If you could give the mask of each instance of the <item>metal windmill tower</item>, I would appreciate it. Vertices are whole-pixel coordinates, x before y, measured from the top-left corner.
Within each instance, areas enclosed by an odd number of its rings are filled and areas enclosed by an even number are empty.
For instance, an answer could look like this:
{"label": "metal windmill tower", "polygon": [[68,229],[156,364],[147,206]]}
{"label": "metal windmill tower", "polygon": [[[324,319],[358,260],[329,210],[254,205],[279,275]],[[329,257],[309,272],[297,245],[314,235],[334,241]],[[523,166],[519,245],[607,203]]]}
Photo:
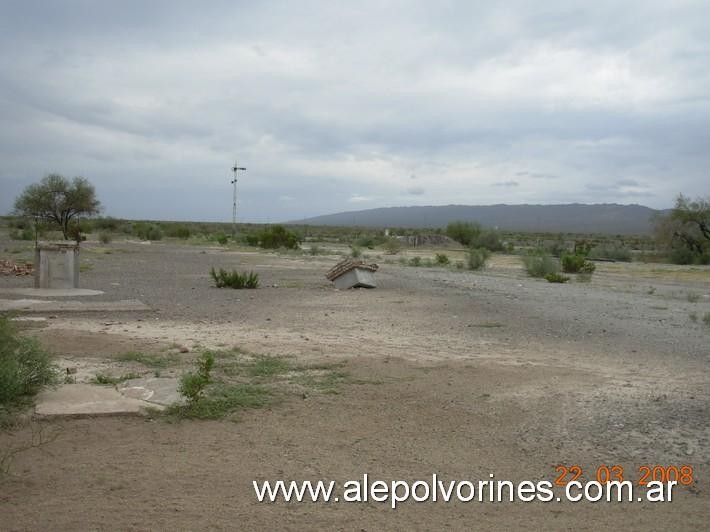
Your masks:
{"label": "metal windmill tower", "polygon": [[231,184],[233,184],[233,205],[232,228],[232,235],[235,236],[236,234],[236,228],[237,206],[237,175],[238,171],[246,171],[246,167],[239,167],[235,160],[235,164],[232,169],[235,177],[231,180]]}

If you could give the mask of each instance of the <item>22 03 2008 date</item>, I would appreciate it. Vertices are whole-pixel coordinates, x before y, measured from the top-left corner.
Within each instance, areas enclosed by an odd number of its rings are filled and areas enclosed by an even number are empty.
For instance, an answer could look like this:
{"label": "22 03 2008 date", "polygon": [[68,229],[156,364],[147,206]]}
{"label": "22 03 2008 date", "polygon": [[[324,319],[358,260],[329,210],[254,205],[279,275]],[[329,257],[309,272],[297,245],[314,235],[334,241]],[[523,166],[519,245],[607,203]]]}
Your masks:
{"label": "22 03 2008 date", "polygon": [[[640,465],[633,480],[643,487],[653,480],[664,483],[674,481],[686,486],[690,485],[694,482],[693,473],[693,467],[689,465],[671,465],[667,466],[655,465]],[[595,469],[595,480],[602,484],[615,481],[622,482],[628,479],[622,465],[606,465],[602,464]],[[570,482],[579,480],[585,473],[579,465],[558,465],[555,469],[558,475],[554,481],[555,485],[564,486]]]}

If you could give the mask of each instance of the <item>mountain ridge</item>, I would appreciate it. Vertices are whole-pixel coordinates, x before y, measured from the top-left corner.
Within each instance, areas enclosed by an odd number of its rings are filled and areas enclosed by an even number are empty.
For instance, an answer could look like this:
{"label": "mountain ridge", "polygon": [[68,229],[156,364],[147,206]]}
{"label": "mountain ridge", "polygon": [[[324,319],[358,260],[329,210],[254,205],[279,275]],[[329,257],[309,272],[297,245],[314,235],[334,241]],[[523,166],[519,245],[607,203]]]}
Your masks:
{"label": "mountain ridge", "polygon": [[652,220],[655,215],[667,213],[669,210],[659,210],[637,204],[598,203],[594,204],[568,203],[564,204],[519,204],[467,205],[457,204],[441,205],[385,207],[329,214],[288,222],[295,224],[343,226],[433,228],[443,227],[454,221],[477,222],[484,226],[513,231],[630,234],[649,234],[652,230]]}

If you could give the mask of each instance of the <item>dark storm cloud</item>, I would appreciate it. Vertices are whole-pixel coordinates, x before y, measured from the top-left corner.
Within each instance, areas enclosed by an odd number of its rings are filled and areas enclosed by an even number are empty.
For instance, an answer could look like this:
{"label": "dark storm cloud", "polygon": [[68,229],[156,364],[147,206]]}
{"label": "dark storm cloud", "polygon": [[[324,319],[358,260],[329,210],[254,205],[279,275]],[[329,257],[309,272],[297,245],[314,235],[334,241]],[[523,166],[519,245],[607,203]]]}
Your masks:
{"label": "dark storm cloud", "polygon": [[108,213],[120,216],[225,219],[231,215],[229,169],[236,158],[249,169],[240,179],[240,217],[256,221],[296,219],[325,212],[384,205],[467,203],[545,203],[575,201],[626,201],[638,196],[655,208],[668,206],[679,191],[694,196],[707,193],[710,134],[710,7],[700,2],[490,3],[452,2],[440,4],[409,2],[338,4],[326,2],[273,3],[229,2],[72,2],[4,2],[0,30],[0,211],[7,211],[20,189],[50,171],[86,176],[94,182]]}

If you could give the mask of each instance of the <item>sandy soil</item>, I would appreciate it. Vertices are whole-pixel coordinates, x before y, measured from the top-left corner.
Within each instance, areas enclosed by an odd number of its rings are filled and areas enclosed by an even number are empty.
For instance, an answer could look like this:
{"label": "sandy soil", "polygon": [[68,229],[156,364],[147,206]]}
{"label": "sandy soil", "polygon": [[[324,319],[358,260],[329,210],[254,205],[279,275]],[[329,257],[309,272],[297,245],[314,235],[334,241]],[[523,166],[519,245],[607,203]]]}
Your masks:
{"label": "sandy soil", "polygon": [[[710,405],[710,330],[701,320],[710,309],[710,269],[636,264],[599,264],[592,282],[555,285],[525,277],[516,258],[500,256],[482,273],[403,267],[373,256],[381,265],[377,290],[334,291],[323,275],[337,257],[299,257],[163,244],[114,244],[107,248],[89,244],[82,255],[91,268],[82,275],[82,286],[106,291],[98,300],[139,299],[152,308],[151,313],[62,313],[29,329],[67,364],[91,370],[121,366],[114,357],[129,350],[161,352],[185,345],[191,351],[180,355],[186,366],[200,347],[237,346],[256,353],[293,356],[306,361],[343,361],[352,378],[337,395],[294,396],[271,408],[242,412],[239,422],[167,422],[140,418],[65,419],[50,422],[44,432],[58,435],[50,444],[17,454],[9,475],[0,480],[0,528],[12,530],[161,529],[506,529],[523,525],[537,529],[702,529],[710,517],[710,493],[707,488]],[[451,480],[506,479],[554,480],[557,464],[580,464],[589,480],[599,464],[621,464],[632,481],[641,465],[693,465],[696,483],[677,490],[672,503],[404,503],[396,511],[380,503],[256,503],[251,480],[353,480],[365,473],[382,480],[431,478],[432,472]],[[255,292],[212,289],[207,273],[211,265],[254,269],[261,274],[263,287]],[[0,435],[0,449],[23,445],[31,436],[32,426]],[[0,277],[0,288],[26,286],[27,279]]]}

